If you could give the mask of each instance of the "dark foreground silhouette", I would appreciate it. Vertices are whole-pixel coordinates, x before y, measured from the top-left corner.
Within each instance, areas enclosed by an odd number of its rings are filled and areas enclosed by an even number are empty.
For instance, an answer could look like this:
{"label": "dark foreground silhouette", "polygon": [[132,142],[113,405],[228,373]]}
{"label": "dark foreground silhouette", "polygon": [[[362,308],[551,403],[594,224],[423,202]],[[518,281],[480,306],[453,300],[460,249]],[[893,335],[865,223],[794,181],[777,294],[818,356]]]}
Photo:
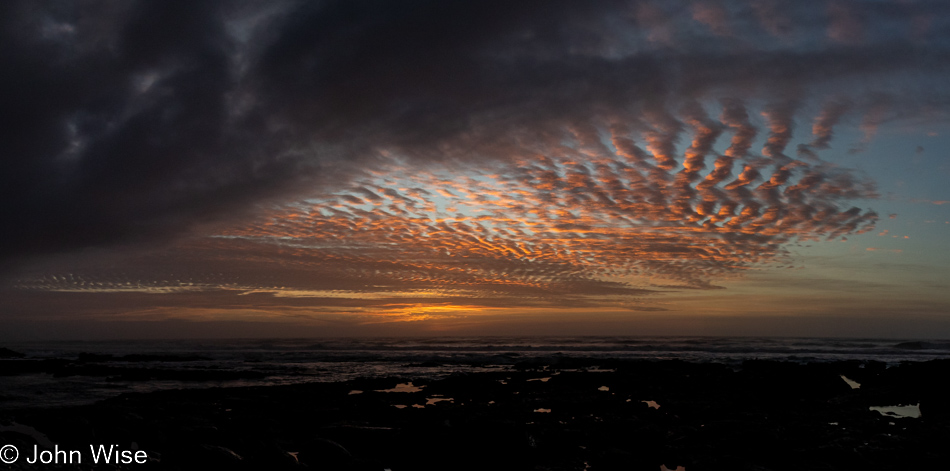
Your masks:
{"label": "dark foreground silhouette", "polygon": [[[688,470],[850,470],[947,469],[950,464],[950,392],[944,384],[950,375],[950,359],[886,367],[881,363],[860,361],[804,364],[749,360],[739,366],[675,361],[596,361],[566,359],[555,364],[519,364],[517,370],[460,375],[432,381],[409,378],[392,378],[283,386],[164,391],[145,394],[127,394],[92,405],[54,409],[0,410],[0,445],[13,444],[21,451],[20,461],[0,469],[335,470],[654,470],[681,466]],[[92,464],[88,453],[90,444],[114,444],[117,449],[146,452],[149,460],[142,464]],[[29,465],[24,456],[52,445],[68,450],[85,450],[82,464]],[[905,417],[879,412],[869,407],[905,405]],[[853,388],[842,376],[861,386]]]}

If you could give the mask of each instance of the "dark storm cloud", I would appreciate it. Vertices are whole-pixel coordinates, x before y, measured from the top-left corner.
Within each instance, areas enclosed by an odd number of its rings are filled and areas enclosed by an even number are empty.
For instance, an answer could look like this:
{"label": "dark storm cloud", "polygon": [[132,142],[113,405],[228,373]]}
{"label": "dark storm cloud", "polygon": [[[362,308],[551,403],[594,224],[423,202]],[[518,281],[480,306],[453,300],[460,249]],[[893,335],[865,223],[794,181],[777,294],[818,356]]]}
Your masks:
{"label": "dark storm cloud", "polygon": [[[640,123],[655,142],[648,143],[664,170],[676,165],[671,146],[684,126],[672,117],[691,101],[757,97],[775,105],[769,155],[781,155],[789,138],[775,127],[790,123],[793,108],[780,104],[822,100],[848,80],[877,76],[876,86],[889,86],[903,70],[934,81],[947,71],[947,2],[893,4],[811,1],[788,3],[692,2],[684,9],[663,1],[397,1],[342,1],[276,3],[171,1],[153,2],[0,2],[0,208],[4,229],[0,234],[0,259],[9,262],[83,247],[113,244],[178,233],[196,223],[251,208],[254,204],[310,186],[347,182],[353,169],[371,167],[380,156],[397,155],[415,166],[431,160],[499,159],[523,155],[528,143],[565,134],[565,126],[607,126],[616,122]],[[907,87],[906,95],[889,94],[888,113],[916,103],[938,103],[925,88]],[[852,85],[846,91],[859,103],[876,91]],[[880,120],[872,109],[865,119],[868,135]],[[701,115],[691,126],[704,126]]]}
{"label": "dark storm cloud", "polygon": [[[2,117],[0,141],[4,170],[0,187],[6,229],[0,242],[0,256],[8,258],[176,231],[203,215],[240,203],[291,176],[296,163],[277,159],[284,151],[266,137],[257,140],[252,134],[260,128],[253,123],[232,120],[227,96],[237,81],[229,56],[235,51],[223,33],[222,10],[199,2],[151,2],[129,7],[126,11],[103,11],[96,7],[124,10],[111,5],[91,3],[61,4],[40,8],[31,2],[3,4],[0,50],[5,72],[0,77]],[[110,21],[96,21],[88,17],[103,13],[111,15]]]}

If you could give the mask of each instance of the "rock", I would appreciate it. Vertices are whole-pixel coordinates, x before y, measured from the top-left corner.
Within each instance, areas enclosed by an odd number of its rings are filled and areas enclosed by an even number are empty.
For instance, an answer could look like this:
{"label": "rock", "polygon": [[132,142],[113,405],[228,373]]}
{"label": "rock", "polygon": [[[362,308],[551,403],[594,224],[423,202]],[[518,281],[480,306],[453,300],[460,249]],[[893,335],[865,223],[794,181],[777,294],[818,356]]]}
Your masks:
{"label": "rock", "polygon": [[321,438],[317,438],[310,441],[304,445],[297,455],[297,458],[300,463],[314,469],[325,469],[329,470],[342,469],[346,469],[353,461],[353,456],[345,447],[334,441]]}
{"label": "rock", "polygon": [[26,356],[23,354],[6,348],[0,347],[0,358],[22,358]]}
{"label": "rock", "polygon": [[[34,427],[62,446],[87,446],[91,439],[126,445],[132,441],[162,461],[145,469],[255,469],[398,470],[507,470],[648,469],[655,471],[664,463],[694,469],[860,469],[867,471],[894,469],[898,463],[941,463],[950,459],[947,402],[950,393],[941,383],[950,371],[950,361],[909,363],[890,368],[852,362],[802,364],[791,362],[748,362],[738,371],[716,363],[598,360],[585,363],[615,369],[611,372],[556,371],[549,365],[535,364],[530,371],[497,371],[459,375],[431,381],[418,393],[380,393],[398,383],[423,384],[418,378],[388,378],[278,386],[170,390],[144,394],[127,394],[89,406],[28,410],[0,410],[0,425],[16,423]],[[889,419],[869,410],[868,406],[920,402],[921,419]],[[67,372],[122,371],[121,365],[67,362],[47,364]],[[6,432],[0,443],[31,445],[30,436]],[[860,389],[851,389],[838,375],[867,375]],[[415,408],[435,396],[454,398],[454,402]],[[127,369],[147,375],[176,374],[175,370]],[[33,364],[34,360],[1,360],[0,364]],[[642,403],[656,400],[659,410]],[[526,381],[547,376],[549,381]],[[534,413],[543,407],[551,413]]]}

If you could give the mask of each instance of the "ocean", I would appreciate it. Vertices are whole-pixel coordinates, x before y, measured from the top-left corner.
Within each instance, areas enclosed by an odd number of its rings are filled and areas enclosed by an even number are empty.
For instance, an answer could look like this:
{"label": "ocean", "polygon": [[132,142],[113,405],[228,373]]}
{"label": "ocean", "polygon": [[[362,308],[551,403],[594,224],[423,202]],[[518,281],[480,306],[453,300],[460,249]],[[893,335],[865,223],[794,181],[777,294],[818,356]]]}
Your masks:
{"label": "ocean", "polygon": [[9,343],[1,346],[25,355],[21,358],[0,360],[0,409],[80,405],[128,393],[168,389],[280,385],[313,382],[335,382],[359,378],[392,377],[437,379],[456,373],[510,370],[527,366],[584,364],[586,369],[608,368],[612,360],[680,360],[692,362],[717,362],[740,367],[743,361],[751,359],[814,362],[846,360],[877,361],[890,365],[950,357],[950,341],[895,339],[667,337],[426,337],[414,338],[252,339],[220,340],[114,341]]}

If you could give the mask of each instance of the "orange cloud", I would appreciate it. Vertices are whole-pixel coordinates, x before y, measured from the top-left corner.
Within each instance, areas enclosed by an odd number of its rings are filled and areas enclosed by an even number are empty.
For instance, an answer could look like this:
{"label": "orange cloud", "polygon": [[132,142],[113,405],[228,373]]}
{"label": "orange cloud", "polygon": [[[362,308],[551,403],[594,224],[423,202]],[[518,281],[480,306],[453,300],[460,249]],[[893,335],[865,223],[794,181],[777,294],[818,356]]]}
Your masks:
{"label": "orange cloud", "polygon": [[872,252],[881,251],[895,253],[901,253],[904,251],[901,249],[889,249],[873,247],[869,247],[865,249]]}
{"label": "orange cloud", "polygon": [[[238,307],[254,302],[388,316],[392,320],[411,320],[498,307],[547,308],[555,307],[598,308],[627,305],[630,299],[673,289],[715,289],[717,280],[741,276],[744,271],[786,260],[785,244],[796,241],[831,240],[872,230],[877,214],[847,205],[849,199],[875,197],[873,186],[846,171],[819,161],[796,161],[781,155],[790,136],[791,106],[771,108],[767,115],[770,134],[762,157],[748,152],[757,132],[740,101],[727,101],[717,121],[695,102],[681,109],[680,115],[647,113],[646,125],[616,121],[602,127],[575,127],[536,142],[533,149],[510,161],[481,166],[450,163],[406,170],[393,161],[391,168],[378,167],[348,185],[266,213],[254,221],[219,230],[213,237],[188,241],[176,249],[180,258],[168,261],[168,277],[129,284],[128,277],[146,279],[146,275],[77,275],[70,278],[44,277],[21,281],[20,287],[39,290],[103,292],[138,290],[223,292],[243,295]],[[715,140],[723,133],[731,133],[729,147],[707,168]],[[687,131],[692,136],[684,151],[676,152],[676,138]],[[220,267],[221,277],[201,273],[202,266]],[[743,170],[728,184],[734,165]],[[142,266],[164,263],[153,259]]]}
{"label": "orange cloud", "polygon": [[[353,267],[380,259],[389,261],[391,282],[403,289],[443,288],[488,290],[498,293],[563,290],[564,280],[585,281],[590,290],[612,278],[648,275],[696,287],[711,287],[710,280],[735,273],[782,255],[782,244],[792,240],[830,239],[870,229],[877,215],[854,208],[838,208],[839,200],[874,196],[873,189],[838,168],[795,161],[773,168],[771,176],[753,189],[744,188],[760,180],[763,162],[748,155],[748,144],[755,132],[736,101],[724,110],[721,124],[711,120],[697,104],[685,107],[681,118],[668,115],[652,116],[650,128],[643,133],[647,151],[636,146],[627,127],[617,122],[609,130],[612,149],[605,147],[590,129],[573,129],[576,145],[519,159],[516,164],[499,164],[488,171],[472,170],[465,178],[449,171],[418,172],[404,176],[416,187],[440,194],[456,212],[436,217],[403,200],[402,194],[379,190],[391,211],[365,211],[343,197],[327,197],[323,205],[342,208],[334,214],[315,208],[308,219],[275,213],[274,222],[235,229],[223,235],[285,245],[288,238],[305,240],[317,237],[325,243],[318,250],[346,258]],[[717,158],[717,167],[701,175],[713,141],[725,128],[734,132],[727,158],[748,161],[734,182],[722,186],[722,169],[730,165]],[[772,133],[764,153],[780,154],[789,136],[790,117],[787,106],[768,115]],[[683,171],[673,168],[675,138],[681,131],[680,119],[692,130],[693,138],[683,153]],[[376,181],[354,183],[354,193],[365,187],[380,187]],[[416,191],[418,200],[428,196]]]}

